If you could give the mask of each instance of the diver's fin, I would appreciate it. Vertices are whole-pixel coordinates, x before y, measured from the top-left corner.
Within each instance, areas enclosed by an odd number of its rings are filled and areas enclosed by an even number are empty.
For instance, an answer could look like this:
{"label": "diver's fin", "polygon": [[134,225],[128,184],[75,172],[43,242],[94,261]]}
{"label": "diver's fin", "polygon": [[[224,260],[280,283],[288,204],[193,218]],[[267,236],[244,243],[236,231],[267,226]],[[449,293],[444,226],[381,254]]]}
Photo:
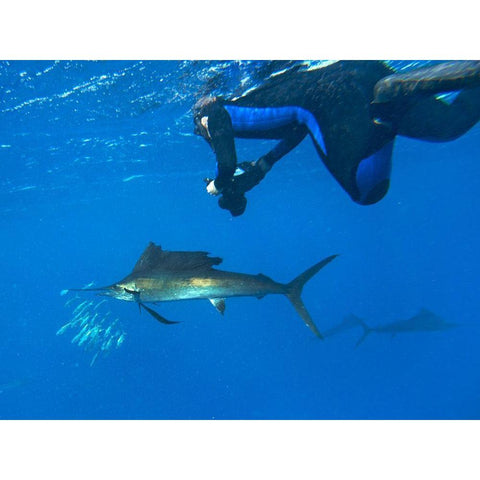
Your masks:
{"label": "diver's fin", "polygon": [[180,323],[175,321],[170,321],[166,319],[152,309],[148,307],[144,304],[139,302],[139,306],[142,307],[151,315],[157,320],[162,323],[167,324],[173,324]]}
{"label": "diver's fin", "polygon": [[313,332],[317,336],[323,340],[323,337],[317,328],[301,299],[301,293],[305,283],[309,280],[321,269],[339,255],[332,255],[311,267],[297,277],[292,281],[285,285],[286,291],[286,295],[289,299],[297,312],[306,324]]}
{"label": "diver's fin", "polygon": [[209,300],[214,307],[216,308],[219,313],[223,315],[226,307],[225,304],[225,298],[211,298]]}

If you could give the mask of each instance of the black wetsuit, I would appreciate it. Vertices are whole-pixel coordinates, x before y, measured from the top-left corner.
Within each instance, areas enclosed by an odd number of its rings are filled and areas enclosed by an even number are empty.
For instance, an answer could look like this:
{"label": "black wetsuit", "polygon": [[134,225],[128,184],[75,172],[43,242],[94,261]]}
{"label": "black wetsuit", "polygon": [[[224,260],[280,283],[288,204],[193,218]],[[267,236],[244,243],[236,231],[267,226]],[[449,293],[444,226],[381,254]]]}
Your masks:
{"label": "black wetsuit", "polygon": [[[404,74],[397,74],[381,61],[340,61],[319,69],[308,71],[287,71],[271,78],[259,87],[234,100],[227,100],[216,97],[202,98],[194,107],[195,131],[206,139],[214,150],[217,160],[217,175],[214,185],[223,195],[219,202],[221,207],[229,209],[234,216],[242,214],[246,205],[244,193],[258,183],[273,164],[299,144],[309,134],[319,155],[330,172],[355,202],[366,205],[378,202],[387,192],[389,188],[393,142],[396,134],[432,141],[447,141],[462,135],[480,119],[480,61],[449,62],[431,67],[426,67]],[[281,139],[278,144],[255,164],[240,163],[243,174],[235,175],[237,163],[234,137],[264,139]],[[436,98],[435,93],[460,92],[450,104]]]}

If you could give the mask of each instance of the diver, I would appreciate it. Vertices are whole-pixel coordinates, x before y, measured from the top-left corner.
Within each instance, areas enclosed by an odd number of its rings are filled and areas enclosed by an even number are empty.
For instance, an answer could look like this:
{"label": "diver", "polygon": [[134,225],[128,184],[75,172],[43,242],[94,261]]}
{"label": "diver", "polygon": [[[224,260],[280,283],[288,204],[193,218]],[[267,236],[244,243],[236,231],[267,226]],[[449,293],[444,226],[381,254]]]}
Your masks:
{"label": "diver", "polygon": [[[375,204],[385,196],[389,188],[393,145],[396,135],[437,142],[454,140],[462,135],[480,120],[480,61],[451,61],[399,74],[382,61],[338,61],[322,68],[304,71],[292,69],[271,77],[261,85],[232,100],[209,96],[199,99],[193,109],[195,132],[207,141],[216,155],[217,169],[216,179],[205,179],[207,192],[212,195],[220,195],[219,206],[230,211],[233,216],[243,215],[247,202],[245,193],[258,184],[277,161],[291,151],[308,135],[313,141],[316,151],[331,174],[356,203],[363,205]],[[273,149],[254,162],[237,163],[234,137],[243,138],[280,140]],[[439,94],[452,93],[453,101],[445,101]]]}

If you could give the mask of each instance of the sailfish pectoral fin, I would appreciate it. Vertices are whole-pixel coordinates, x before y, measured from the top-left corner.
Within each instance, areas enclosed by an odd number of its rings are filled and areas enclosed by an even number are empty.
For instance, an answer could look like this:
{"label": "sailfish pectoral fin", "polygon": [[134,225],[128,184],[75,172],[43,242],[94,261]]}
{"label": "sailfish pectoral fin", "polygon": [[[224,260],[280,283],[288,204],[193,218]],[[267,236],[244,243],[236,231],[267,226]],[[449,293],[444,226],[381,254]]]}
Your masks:
{"label": "sailfish pectoral fin", "polygon": [[223,315],[226,307],[225,302],[225,298],[212,298],[208,300],[211,302],[211,303],[217,310],[221,315]]}
{"label": "sailfish pectoral fin", "polygon": [[160,322],[166,324],[174,324],[179,323],[181,322],[171,321],[167,320],[155,311],[144,304],[139,302],[139,306],[144,308],[150,315]]}

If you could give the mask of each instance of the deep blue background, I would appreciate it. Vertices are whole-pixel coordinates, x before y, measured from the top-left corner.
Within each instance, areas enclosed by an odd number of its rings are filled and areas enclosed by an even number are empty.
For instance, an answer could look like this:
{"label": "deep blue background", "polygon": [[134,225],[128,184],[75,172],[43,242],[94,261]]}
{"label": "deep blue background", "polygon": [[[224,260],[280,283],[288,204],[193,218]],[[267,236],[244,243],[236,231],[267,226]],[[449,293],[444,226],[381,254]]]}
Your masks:
{"label": "deep blue background", "polygon": [[[364,208],[353,203],[324,168],[309,139],[275,166],[261,186],[248,194],[248,211],[234,220],[205,193],[202,179],[214,173],[214,155],[203,140],[192,135],[191,107],[205,83],[227,93],[243,78],[252,83],[266,73],[261,63],[179,62],[48,62],[0,62],[0,128],[1,316],[0,419],[213,419],[374,419],[465,419],[480,418],[479,239],[480,129],[478,125],[458,141],[436,145],[397,137],[394,151],[392,184],[388,196],[378,204]],[[171,250],[206,250],[224,259],[223,269],[255,274],[261,272],[285,283],[328,254],[342,254],[308,283],[302,298],[321,331],[332,327],[352,312],[377,325],[414,315],[422,306],[463,327],[448,331],[398,335],[394,338],[373,334],[357,349],[353,348],[361,332],[355,329],[320,342],[302,323],[287,300],[280,296],[229,299],[224,319],[205,301],[174,302],[157,308],[163,315],[182,324],[162,326],[130,304],[110,300],[109,308],[121,318],[128,337],[122,347],[90,367],[91,356],[70,342],[71,335],[55,336],[57,329],[72,317],[60,290],[89,283],[109,284],[128,274],[149,240]],[[256,159],[269,148],[268,142],[238,141],[239,161]]]}

